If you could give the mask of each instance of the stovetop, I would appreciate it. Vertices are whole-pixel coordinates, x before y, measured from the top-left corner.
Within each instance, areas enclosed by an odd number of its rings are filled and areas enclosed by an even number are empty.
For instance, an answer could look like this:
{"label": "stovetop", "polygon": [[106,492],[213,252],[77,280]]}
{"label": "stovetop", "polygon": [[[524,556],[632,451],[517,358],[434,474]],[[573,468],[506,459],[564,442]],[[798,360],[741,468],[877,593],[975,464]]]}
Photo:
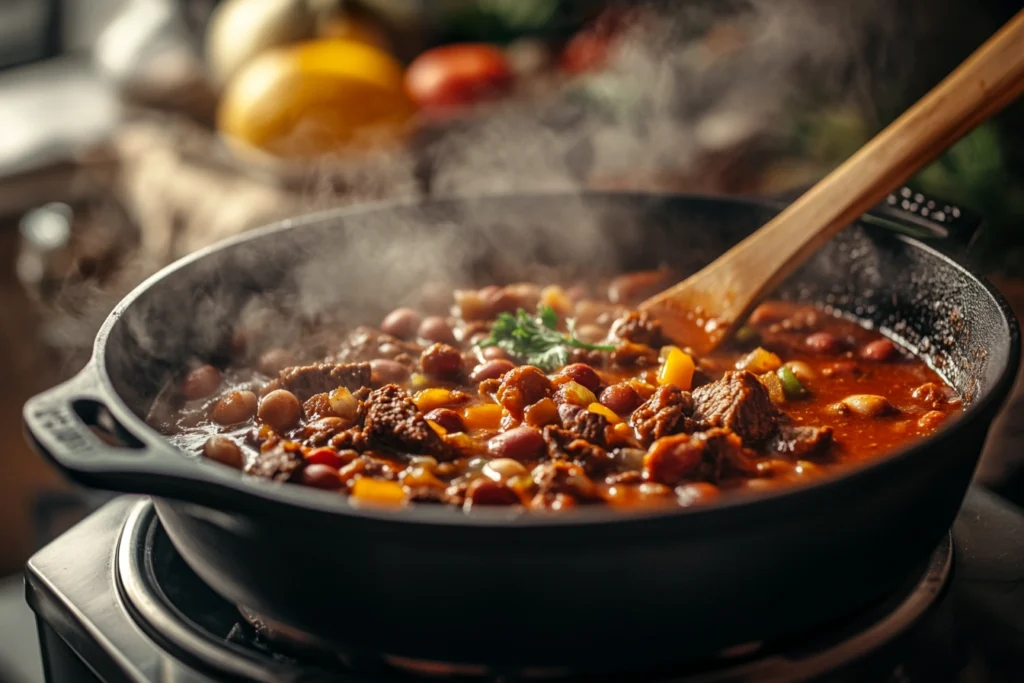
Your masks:
{"label": "stovetop", "polygon": [[[48,681],[107,681],[199,683],[227,680],[370,683],[377,681],[423,680],[423,676],[372,657],[305,651],[267,638],[269,634],[255,630],[234,607],[205,585],[174,551],[147,499],[124,497],[112,501],[36,554],[26,569],[26,597],[36,614]],[[789,642],[739,648],[709,661],[683,663],[668,671],[634,673],[627,680],[674,683],[818,680],[827,682],[890,683],[1017,683],[1024,678],[1024,512],[977,486],[970,491],[949,538],[896,595],[818,632]],[[519,672],[469,672],[469,680],[516,681]],[[619,673],[606,680],[626,680]]]}

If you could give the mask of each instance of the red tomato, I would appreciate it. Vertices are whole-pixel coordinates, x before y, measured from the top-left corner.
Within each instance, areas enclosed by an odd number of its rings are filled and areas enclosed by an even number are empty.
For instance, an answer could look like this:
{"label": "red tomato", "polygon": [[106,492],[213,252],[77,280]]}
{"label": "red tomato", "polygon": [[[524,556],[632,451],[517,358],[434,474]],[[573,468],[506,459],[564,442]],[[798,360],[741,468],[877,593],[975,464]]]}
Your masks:
{"label": "red tomato", "polygon": [[563,70],[574,75],[599,69],[605,65],[609,50],[609,41],[608,37],[589,32],[584,32],[574,35],[565,46],[561,56],[560,64]]}
{"label": "red tomato", "polygon": [[337,470],[343,464],[338,454],[333,448],[326,447],[322,447],[314,450],[306,455],[306,462],[311,465],[323,465]]}
{"label": "red tomato", "polygon": [[431,49],[418,56],[407,69],[405,79],[407,93],[420,107],[455,107],[495,97],[505,92],[512,85],[513,75],[511,67],[502,51],[490,44],[464,43],[443,46]]}

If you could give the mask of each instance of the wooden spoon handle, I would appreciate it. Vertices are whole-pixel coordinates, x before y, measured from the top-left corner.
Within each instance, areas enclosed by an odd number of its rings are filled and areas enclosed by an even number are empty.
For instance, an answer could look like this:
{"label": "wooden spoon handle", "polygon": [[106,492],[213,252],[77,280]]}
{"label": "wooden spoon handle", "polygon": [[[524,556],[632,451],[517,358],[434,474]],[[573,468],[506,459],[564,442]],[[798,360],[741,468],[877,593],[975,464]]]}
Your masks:
{"label": "wooden spoon handle", "polygon": [[745,318],[758,300],[772,291],[810,255],[966,133],[1005,107],[1024,91],[1024,11],[1019,13],[937,86],[856,153],[758,231],[741,242],[700,273],[643,303],[642,307],[649,310],[677,308],[679,300],[712,314],[727,327]]}

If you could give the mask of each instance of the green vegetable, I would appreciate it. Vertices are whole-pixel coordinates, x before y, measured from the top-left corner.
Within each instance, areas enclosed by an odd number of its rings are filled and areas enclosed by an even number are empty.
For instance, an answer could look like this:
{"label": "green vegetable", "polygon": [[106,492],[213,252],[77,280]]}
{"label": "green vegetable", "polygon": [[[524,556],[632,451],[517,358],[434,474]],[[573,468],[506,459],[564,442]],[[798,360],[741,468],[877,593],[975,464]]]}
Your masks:
{"label": "green vegetable", "polygon": [[782,366],[777,371],[777,375],[782,383],[783,391],[788,399],[792,400],[803,397],[807,395],[807,391],[790,368],[786,366]]}
{"label": "green vegetable", "polygon": [[557,330],[558,316],[550,306],[540,306],[536,315],[531,315],[522,309],[518,309],[515,315],[508,313],[501,313],[496,320],[488,337],[477,343],[480,348],[495,346],[501,348],[513,356],[547,371],[551,371],[568,362],[569,347],[603,351],[613,350],[615,346],[588,344],[575,338],[574,319],[567,319],[568,334],[564,335]]}
{"label": "green vegetable", "polygon": [[744,325],[737,330],[734,336],[735,341],[743,345],[756,344],[760,339],[760,335],[757,329],[748,325]]}

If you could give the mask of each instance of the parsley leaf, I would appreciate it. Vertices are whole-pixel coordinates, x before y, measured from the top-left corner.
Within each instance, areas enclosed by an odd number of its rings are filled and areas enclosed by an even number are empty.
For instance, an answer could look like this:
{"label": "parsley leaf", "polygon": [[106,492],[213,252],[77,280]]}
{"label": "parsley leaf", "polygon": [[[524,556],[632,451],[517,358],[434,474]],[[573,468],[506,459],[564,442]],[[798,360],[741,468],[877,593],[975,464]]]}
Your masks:
{"label": "parsley leaf", "polygon": [[602,351],[614,350],[614,345],[587,344],[575,337],[575,320],[567,319],[568,335],[562,334],[557,330],[558,316],[551,306],[540,306],[535,316],[519,308],[514,315],[506,312],[499,314],[488,337],[477,343],[480,348],[495,346],[501,348],[511,355],[546,371],[552,371],[568,362],[570,347]]}

